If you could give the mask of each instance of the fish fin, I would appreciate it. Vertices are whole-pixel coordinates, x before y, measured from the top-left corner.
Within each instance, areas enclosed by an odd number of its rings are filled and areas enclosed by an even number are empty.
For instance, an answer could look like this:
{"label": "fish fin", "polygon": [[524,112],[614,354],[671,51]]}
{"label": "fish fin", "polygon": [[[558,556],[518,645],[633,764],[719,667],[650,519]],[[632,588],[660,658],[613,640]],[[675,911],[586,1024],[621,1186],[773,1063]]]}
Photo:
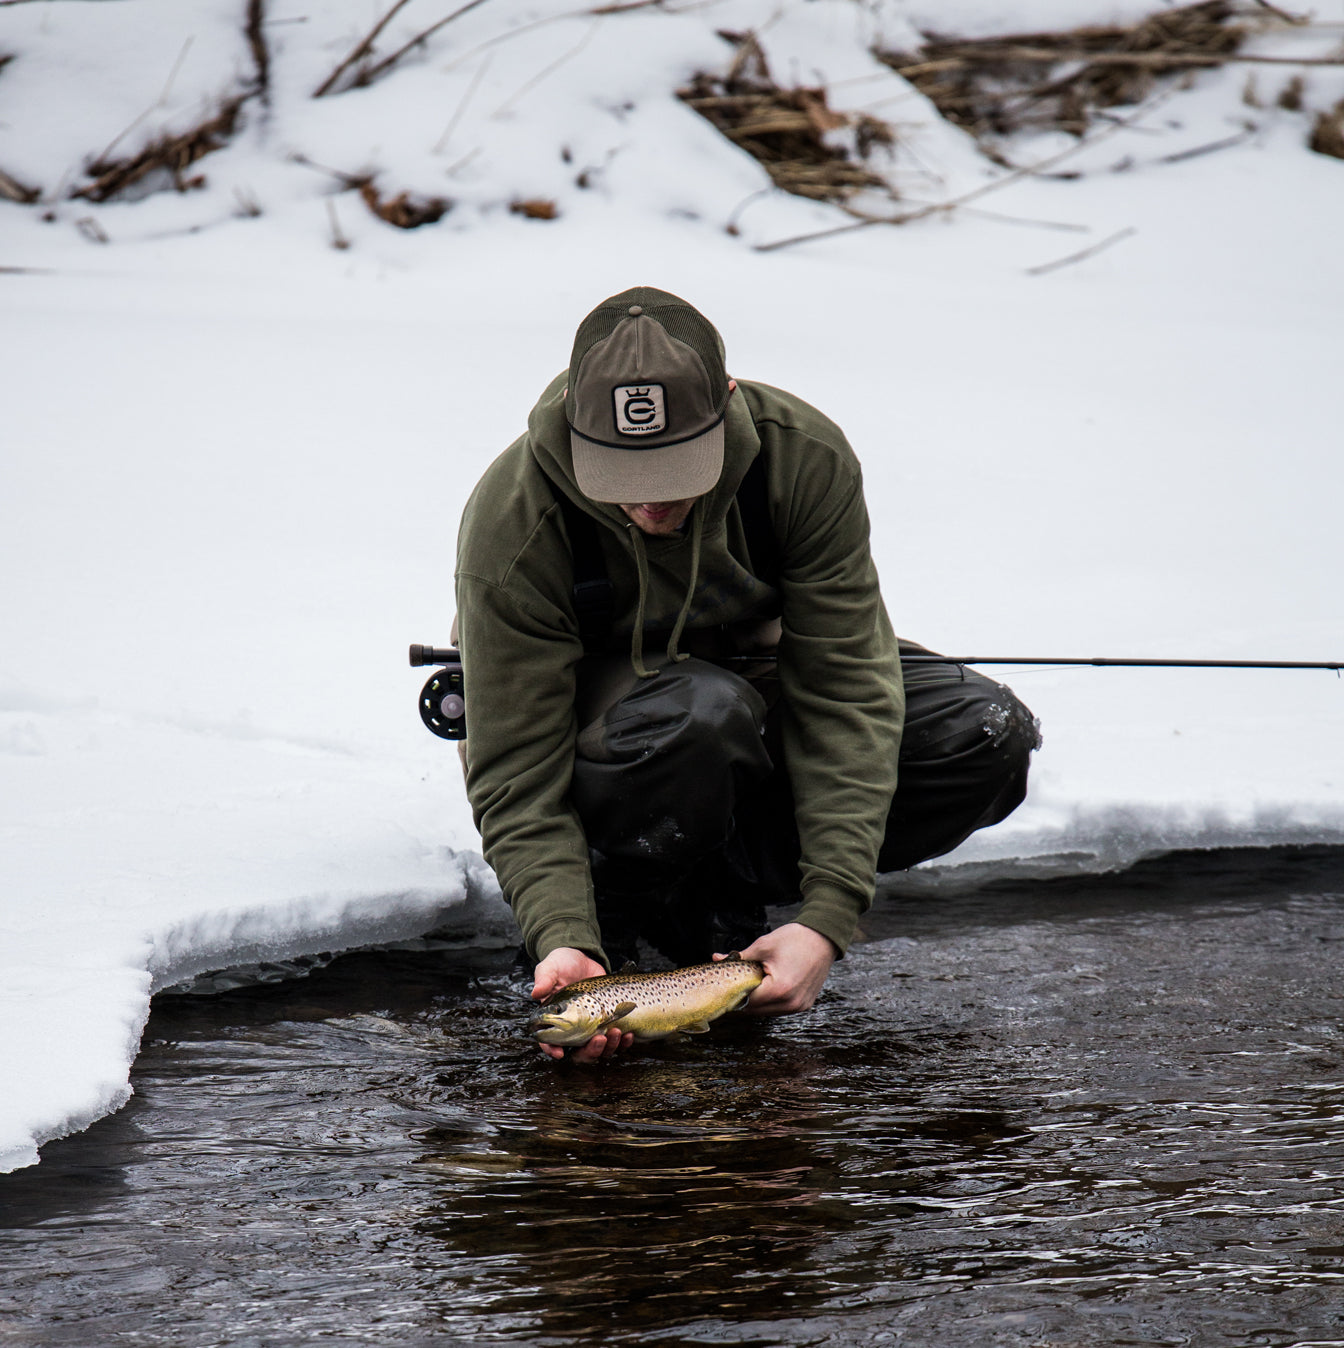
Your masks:
{"label": "fish fin", "polygon": [[636,1009],[638,1003],[627,1001],[619,1004],[613,1009],[609,1017],[596,1028],[598,1032],[604,1031],[620,1019]]}
{"label": "fish fin", "polygon": [[627,959],[618,972],[623,975],[625,975],[638,972],[638,964],[632,959]]}
{"label": "fish fin", "polygon": [[683,1032],[689,1034],[700,1034],[709,1032],[710,1026],[708,1022],[703,1019],[680,1027]]}
{"label": "fish fin", "polygon": [[725,955],[722,962],[737,961],[741,961],[742,957],[739,951],[731,951]]}

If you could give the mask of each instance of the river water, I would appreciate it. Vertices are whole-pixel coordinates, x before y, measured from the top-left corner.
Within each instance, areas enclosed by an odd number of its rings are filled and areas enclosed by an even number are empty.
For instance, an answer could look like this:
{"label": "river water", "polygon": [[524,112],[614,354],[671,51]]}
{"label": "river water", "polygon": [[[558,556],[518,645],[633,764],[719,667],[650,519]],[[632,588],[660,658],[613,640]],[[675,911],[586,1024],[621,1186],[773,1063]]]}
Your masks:
{"label": "river water", "polygon": [[911,889],[883,897],[813,1013],[771,1023],[739,1022],[596,1069],[549,1063],[524,1038],[526,985],[501,954],[383,952],[348,955],[300,980],[209,996],[159,995],[133,1072],[134,1100],[81,1135],[47,1145],[40,1166],[0,1178],[0,1343],[43,1345],[538,1344],[1344,1345],[1344,849],[1173,854],[1114,876]]}

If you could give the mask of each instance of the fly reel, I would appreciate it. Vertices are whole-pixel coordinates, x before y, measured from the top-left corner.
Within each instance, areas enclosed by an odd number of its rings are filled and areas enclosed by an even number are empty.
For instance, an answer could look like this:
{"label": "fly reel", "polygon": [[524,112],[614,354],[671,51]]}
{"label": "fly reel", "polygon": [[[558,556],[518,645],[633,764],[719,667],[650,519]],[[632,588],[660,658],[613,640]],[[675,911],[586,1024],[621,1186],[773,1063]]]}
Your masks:
{"label": "fly reel", "polygon": [[450,648],[441,649],[413,644],[410,648],[411,666],[440,665],[424,684],[419,697],[419,712],[424,725],[438,737],[450,740],[464,740],[466,735],[464,684],[460,652]]}

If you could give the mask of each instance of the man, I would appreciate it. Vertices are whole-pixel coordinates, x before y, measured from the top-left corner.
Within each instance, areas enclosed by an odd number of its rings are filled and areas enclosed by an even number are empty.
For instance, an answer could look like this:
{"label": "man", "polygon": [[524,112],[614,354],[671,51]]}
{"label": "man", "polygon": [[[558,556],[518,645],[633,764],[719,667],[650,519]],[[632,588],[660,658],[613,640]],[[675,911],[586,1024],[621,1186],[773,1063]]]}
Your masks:
{"label": "man", "polygon": [[[738,948],[767,967],[749,1009],[778,1015],[810,1007],[873,897],[876,875],[949,851],[974,830],[1002,819],[1024,798],[1029,751],[1040,743],[1032,717],[1007,689],[955,665],[912,663],[905,669],[877,584],[858,462],[840,429],[804,401],[767,385],[729,379],[718,331],[685,300],[642,286],[605,300],[579,325],[568,370],[549,385],[530,415],[527,432],[489,467],[464,511],[457,556],[458,623],[468,709],[467,788],[484,847],[536,962],[533,998],[605,971],[642,936],[680,964]],[[613,1030],[574,1052],[585,1061],[608,1057],[631,1042]],[[764,905],[802,902],[794,919],[766,933]]]}

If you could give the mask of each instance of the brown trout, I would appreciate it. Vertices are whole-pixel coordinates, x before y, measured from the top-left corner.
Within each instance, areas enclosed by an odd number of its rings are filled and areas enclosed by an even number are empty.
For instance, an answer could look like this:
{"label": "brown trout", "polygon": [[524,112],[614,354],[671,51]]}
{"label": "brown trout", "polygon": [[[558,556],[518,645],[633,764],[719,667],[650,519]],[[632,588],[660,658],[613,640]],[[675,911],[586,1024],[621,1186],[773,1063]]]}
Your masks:
{"label": "brown trout", "polygon": [[539,1042],[559,1046],[575,1046],[587,1043],[593,1036],[612,1027],[633,1033],[637,1041],[655,1040],[681,1033],[706,1033],[711,1021],[746,1004],[749,995],[763,980],[765,971],[762,962],[742,959],[735,951],[723,960],[659,973],[618,973],[578,981],[552,993],[542,1004],[547,1008],[529,1024]]}

